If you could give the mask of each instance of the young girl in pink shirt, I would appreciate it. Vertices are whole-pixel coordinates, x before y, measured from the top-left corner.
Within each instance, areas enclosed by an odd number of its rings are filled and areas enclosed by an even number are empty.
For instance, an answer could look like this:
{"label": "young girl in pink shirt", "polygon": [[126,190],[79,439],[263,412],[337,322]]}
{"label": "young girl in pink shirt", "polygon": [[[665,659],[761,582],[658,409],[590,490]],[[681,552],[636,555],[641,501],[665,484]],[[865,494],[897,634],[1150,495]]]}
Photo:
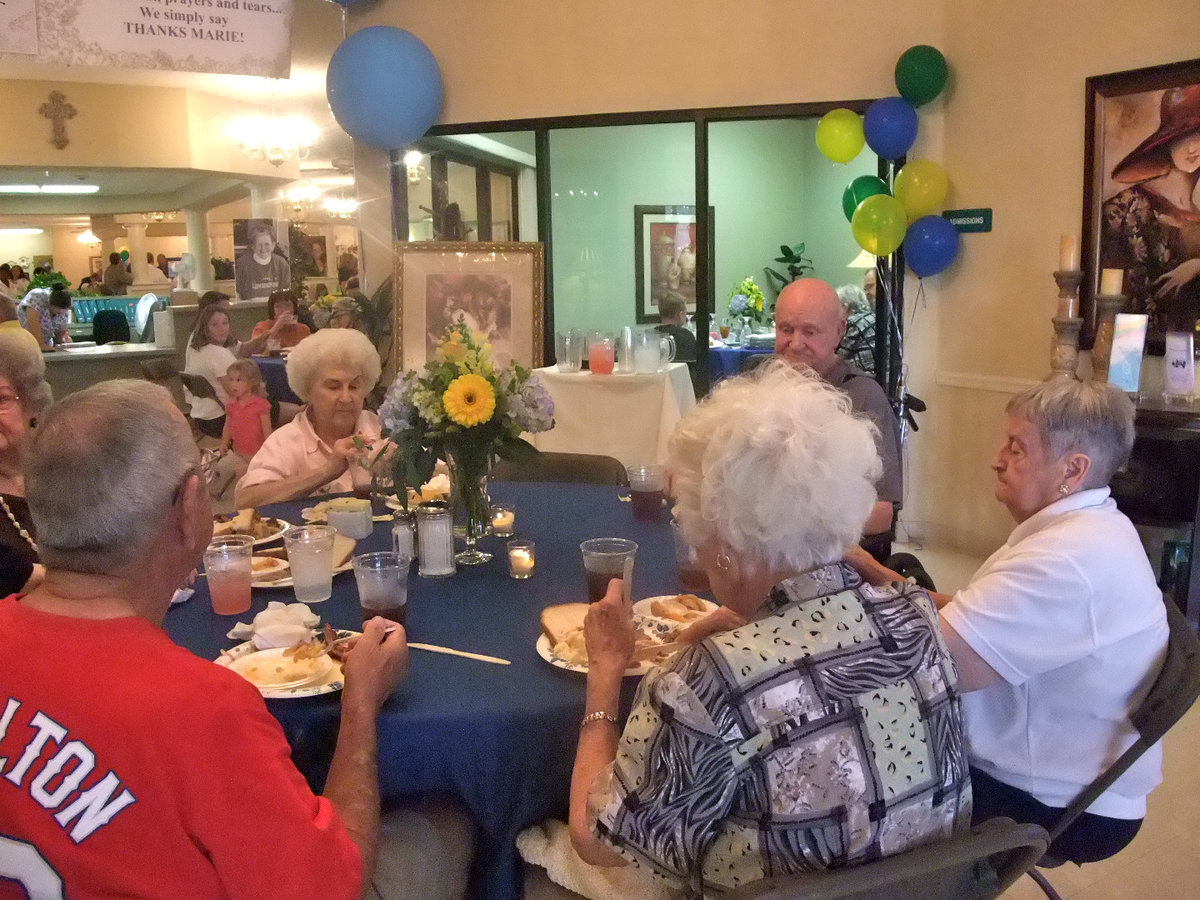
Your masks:
{"label": "young girl in pink shirt", "polygon": [[235,467],[239,478],[245,473],[250,459],[256,454],[272,431],[271,408],[258,366],[252,360],[238,360],[229,366],[226,375],[229,396],[225,407],[226,419],[222,435],[221,452],[226,454],[231,446],[236,456]]}

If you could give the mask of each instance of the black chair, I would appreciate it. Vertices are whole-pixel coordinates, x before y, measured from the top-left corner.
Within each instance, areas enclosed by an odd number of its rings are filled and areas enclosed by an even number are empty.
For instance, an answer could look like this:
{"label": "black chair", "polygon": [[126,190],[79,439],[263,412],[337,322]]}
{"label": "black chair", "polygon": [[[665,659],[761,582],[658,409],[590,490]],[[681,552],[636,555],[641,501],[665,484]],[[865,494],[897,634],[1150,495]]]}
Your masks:
{"label": "black chair", "polygon": [[918,558],[908,553],[896,553],[888,557],[882,564],[896,572],[906,579],[929,591],[937,591],[936,586],[932,578],[925,569]]}
{"label": "black chair", "polygon": [[539,452],[520,462],[498,461],[494,467],[490,477],[494,480],[502,481],[587,483],[627,486],[626,468],[617,460],[611,457],[600,455],[548,452]]}
{"label": "black chair", "polygon": [[722,895],[727,900],[881,900],[980,900],[997,897],[1031,867],[1047,847],[1046,832],[1037,825],[1019,824],[1005,818],[995,818],[949,840],[939,841],[870,863],[766,879]]}
{"label": "black chair", "polygon": [[[1200,694],[1200,641],[1191,625],[1173,602],[1165,602],[1169,630],[1167,653],[1161,670],[1145,699],[1130,717],[1139,737],[1108,769],[1082,791],[1065,810],[1048,835],[1051,842],[1064,832],[1134,761],[1160,740],[1166,733],[1191,707]],[[1029,873],[1050,900],[1062,899],[1041,873],[1032,868]],[[1038,862],[1039,866],[1049,868],[1059,866],[1068,861],[1048,855]]]}
{"label": "black chair", "polygon": [[108,309],[98,311],[93,318],[93,340],[97,345],[101,345],[116,341],[129,342],[131,334],[128,320],[123,312],[116,310]]}

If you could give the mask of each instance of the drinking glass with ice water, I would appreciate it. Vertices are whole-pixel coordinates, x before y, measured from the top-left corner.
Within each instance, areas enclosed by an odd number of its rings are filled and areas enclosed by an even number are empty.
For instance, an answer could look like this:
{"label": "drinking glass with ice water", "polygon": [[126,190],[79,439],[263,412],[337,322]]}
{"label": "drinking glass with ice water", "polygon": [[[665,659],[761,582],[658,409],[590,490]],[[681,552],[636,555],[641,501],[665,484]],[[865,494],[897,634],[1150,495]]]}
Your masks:
{"label": "drinking glass with ice water", "polygon": [[247,611],[251,604],[251,564],[253,537],[246,535],[228,535],[214,538],[204,553],[203,562],[214,613],[222,615],[235,615]]}
{"label": "drinking glass with ice water", "polygon": [[335,529],[326,525],[310,525],[291,529],[283,534],[291,570],[296,599],[309,604],[327,600],[332,592],[333,549]]}

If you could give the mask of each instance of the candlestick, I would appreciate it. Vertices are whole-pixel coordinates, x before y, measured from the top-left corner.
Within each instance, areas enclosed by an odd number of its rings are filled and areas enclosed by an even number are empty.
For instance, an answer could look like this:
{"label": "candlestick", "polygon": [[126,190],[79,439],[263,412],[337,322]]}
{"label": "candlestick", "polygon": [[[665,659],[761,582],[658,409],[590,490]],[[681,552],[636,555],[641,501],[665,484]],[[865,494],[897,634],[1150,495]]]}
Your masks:
{"label": "candlestick", "polygon": [[1101,278],[1099,290],[1099,295],[1116,296],[1122,293],[1124,270],[1120,269],[1103,269],[1101,273]]}
{"label": "candlestick", "polygon": [[520,580],[528,579],[534,574],[536,562],[535,557],[535,544],[531,541],[519,541],[515,540],[508,542],[509,573],[512,578]]}
{"label": "candlestick", "polygon": [[515,526],[515,511],[510,507],[502,505],[492,505],[491,510],[491,522],[493,534],[499,536],[509,536],[513,533]]}
{"label": "candlestick", "polygon": [[1080,253],[1079,239],[1077,235],[1071,234],[1061,234],[1060,239],[1060,252],[1059,269],[1065,271],[1074,271],[1079,269]]}
{"label": "candlestick", "polygon": [[1079,288],[1082,280],[1082,273],[1077,270],[1060,270],[1053,274],[1059,289],[1057,313],[1052,320],[1055,332],[1051,355],[1051,378],[1076,378],[1079,336],[1083,320],[1077,316]]}

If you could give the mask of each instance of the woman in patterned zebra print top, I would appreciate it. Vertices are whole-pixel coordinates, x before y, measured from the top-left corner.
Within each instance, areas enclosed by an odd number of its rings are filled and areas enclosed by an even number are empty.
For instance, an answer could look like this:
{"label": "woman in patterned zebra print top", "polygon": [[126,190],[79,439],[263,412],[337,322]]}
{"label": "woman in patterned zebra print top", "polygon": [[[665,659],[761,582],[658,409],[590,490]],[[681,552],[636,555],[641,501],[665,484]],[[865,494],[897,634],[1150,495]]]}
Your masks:
{"label": "woman in patterned zebra print top", "polygon": [[608,716],[616,711],[620,682],[634,644],[630,610],[615,580],[584,625],[589,655],[586,717],[581,729],[571,793],[571,839],[581,858],[596,866],[636,865],[660,889],[688,896],[709,895],[772,875],[864,862],[949,836],[969,825],[970,791],[956,678],[930,599],[917,587],[872,588],[840,561],[872,509],[880,466],[869,422],[852,416],[845,395],[816,378],[773,362],[748,377],[728,380],[681,423],[670,445],[676,519],[696,549],[722,608],[693,633],[694,645],[645,677],[623,731]]}

